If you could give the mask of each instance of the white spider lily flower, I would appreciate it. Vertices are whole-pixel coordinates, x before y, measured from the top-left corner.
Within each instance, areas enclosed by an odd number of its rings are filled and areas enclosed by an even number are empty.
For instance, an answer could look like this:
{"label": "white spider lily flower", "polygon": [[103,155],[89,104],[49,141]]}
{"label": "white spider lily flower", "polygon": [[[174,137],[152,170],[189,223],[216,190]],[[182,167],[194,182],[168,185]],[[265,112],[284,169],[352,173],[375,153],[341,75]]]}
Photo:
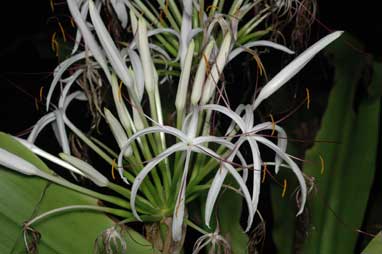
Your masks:
{"label": "white spider lily flower", "polygon": [[148,94],[152,94],[154,92],[156,84],[155,83],[154,71],[153,66],[154,66],[150,52],[147,33],[147,25],[145,20],[141,17],[138,22],[138,47],[141,59],[142,59],[143,68],[145,80],[145,87]]}
{"label": "white spider lily flower", "polygon": [[99,39],[106,53],[108,59],[115,72],[127,87],[131,90],[133,83],[131,77],[129,76],[127,67],[125,63],[122,58],[120,53],[113,41],[102,20],[92,0],[89,0],[89,10],[90,16]]}
{"label": "white spider lily flower", "polygon": [[279,89],[302,69],[313,57],[332,42],[342,35],[343,31],[336,31],[326,36],[311,46],[302,53],[295,59],[285,67],[274,77],[263,87],[253,103],[253,109],[255,109],[259,106],[262,101],[266,99]]}
{"label": "white spider lily flower", "polygon": [[[119,122],[110,111],[106,108],[104,110],[106,120],[109,125],[113,135],[120,149],[122,148],[124,144],[126,144],[128,139],[126,134],[123,128]],[[127,157],[131,155],[132,151],[131,149],[128,149],[124,154],[125,157]]]}
{"label": "white spider lily flower", "polygon": [[213,49],[215,45],[215,41],[211,40],[207,45],[203,53],[202,58],[200,61],[195,77],[191,95],[191,103],[196,106],[200,99],[205,81],[207,72],[210,66],[209,67],[209,62],[211,55]]}
{"label": "white spider lily flower", "polygon": [[[296,164],[285,154],[286,144],[286,135],[282,128],[271,123],[266,123],[253,126],[253,111],[250,105],[239,107],[238,111],[239,114],[225,107],[218,105],[210,104],[199,107],[202,110],[213,110],[224,114],[230,118],[239,127],[242,132],[242,134],[236,143],[237,149],[239,148],[244,141],[248,141],[251,149],[254,166],[252,204],[256,210],[260,192],[260,182],[261,158],[255,133],[264,129],[270,129],[275,128],[276,131],[280,131],[278,138],[278,144],[281,147],[274,145],[277,149],[277,151],[271,147],[276,153],[276,160],[277,172],[282,159],[289,164],[293,164],[293,170],[300,184],[302,192],[303,204],[305,204],[306,194],[306,185],[301,172]],[[222,185],[227,173],[225,169],[223,169],[217,173],[211,186],[215,189],[220,189]],[[211,192],[208,197],[210,201],[206,204],[213,204],[217,197],[216,193]],[[209,207],[205,215],[206,221],[209,221],[213,209]],[[245,110],[245,114],[243,118],[239,115],[242,110]],[[302,213],[303,206],[302,206],[298,214]],[[233,128],[231,125],[229,129]]]}
{"label": "white spider lily flower", "polygon": [[60,153],[59,155],[61,158],[80,170],[80,171],[84,173],[84,175],[92,181],[98,186],[102,187],[106,187],[109,183],[109,180],[98,171],[92,166],[84,161],[77,158],[68,154]]}
{"label": "white spider lily flower", "polygon": [[179,81],[177,93],[175,103],[176,108],[178,112],[184,110],[186,104],[187,94],[189,83],[189,78],[190,78],[192,62],[195,45],[193,39],[189,45],[184,63],[181,73],[180,79]]}
{"label": "white spider lily flower", "polygon": [[202,94],[200,103],[203,105],[207,103],[211,98],[219,81],[221,75],[228,59],[229,53],[231,49],[232,40],[232,36],[230,32],[228,32],[225,36],[221,45],[220,50],[217,56],[216,61],[212,67],[211,71],[205,83],[203,96]]}
{"label": "white spider lily flower", "polygon": [[12,153],[2,148],[0,148],[0,165],[2,165],[6,167],[16,171],[23,174],[33,176],[33,175],[37,176],[41,176],[43,172],[34,165],[31,163]]}
{"label": "white spider lily flower", "polygon": [[224,250],[224,254],[232,253],[231,252],[231,246],[227,240],[222,236],[220,235],[218,231],[213,232],[215,233],[209,233],[202,236],[196,241],[194,245],[192,254],[198,254],[202,251],[201,250],[210,245],[210,251],[214,251],[212,252],[213,254],[215,250],[220,247]]}

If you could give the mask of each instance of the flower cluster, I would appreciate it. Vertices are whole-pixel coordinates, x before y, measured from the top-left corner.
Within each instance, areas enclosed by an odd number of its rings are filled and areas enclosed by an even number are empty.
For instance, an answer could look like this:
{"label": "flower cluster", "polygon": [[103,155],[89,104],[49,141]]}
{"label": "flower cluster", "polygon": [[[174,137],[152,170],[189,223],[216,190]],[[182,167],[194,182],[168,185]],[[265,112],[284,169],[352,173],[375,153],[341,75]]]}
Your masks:
{"label": "flower cluster", "polygon": [[[259,28],[259,24],[271,14],[272,8],[259,8],[259,1],[234,0],[227,12],[223,1],[213,1],[213,6],[202,6],[203,1],[184,1],[180,4],[173,0],[151,3],[138,0],[110,0],[113,12],[119,19],[121,28],[127,35],[117,38],[102,16],[107,9],[103,7],[104,1],[82,0],[67,0],[68,7],[78,29],[71,55],[57,67],[47,97],[46,114],[37,122],[27,140],[17,139],[36,154],[78,175],[86,177],[100,187],[109,188],[121,194],[130,202],[122,206],[129,221],[154,222],[172,216],[172,239],[181,242],[188,204],[208,190],[204,218],[205,225],[209,226],[215,203],[229,173],[237,183],[248,208],[247,231],[251,228],[257,208],[261,186],[261,168],[263,164],[259,143],[275,151],[275,173],[279,171],[282,161],[296,174],[301,189],[302,201],[298,215],[303,211],[307,193],[305,180],[298,166],[286,152],[287,136],[284,130],[273,122],[255,123],[254,112],[262,102],[282,87],[322,49],[340,36],[342,32],[335,32],[323,38],[297,57],[262,87],[252,101],[233,110],[229,106],[219,104],[216,99],[222,91],[220,79],[226,65],[238,55],[255,47],[268,47],[290,54],[294,53],[286,47],[270,41],[256,39],[268,32]],[[100,88],[106,86],[112,88],[113,108],[97,109],[107,122],[119,148],[118,154],[99,141],[88,136],[70,120],[67,110],[73,100],[92,101],[91,97],[82,90],[83,82],[91,83]],[[118,186],[88,163],[72,155],[68,137],[68,131],[74,134],[109,164],[116,168],[125,185]],[[23,174],[35,175],[72,188],[76,185],[40,170],[21,158],[0,148],[0,163]],[[40,132],[51,123],[62,152],[59,158],[37,147],[34,143]],[[223,114],[232,121],[231,125],[219,135],[210,133],[209,125],[213,113]],[[164,86],[177,82],[175,101],[163,102]],[[257,133],[265,130],[277,132],[277,144]],[[250,144],[251,162],[241,154],[240,147],[245,143]],[[163,105],[176,112],[176,120],[168,121]],[[212,232],[211,239],[205,243],[227,242]],[[57,106],[51,107],[58,85],[62,88],[59,93]],[[253,178],[253,185],[249,189],[246,182],[250,174]],[[197,250],[206,244],[200,240]],[[162,8],[159,13],[156,6]],[[112,198],[105,201],[113,202]]]}

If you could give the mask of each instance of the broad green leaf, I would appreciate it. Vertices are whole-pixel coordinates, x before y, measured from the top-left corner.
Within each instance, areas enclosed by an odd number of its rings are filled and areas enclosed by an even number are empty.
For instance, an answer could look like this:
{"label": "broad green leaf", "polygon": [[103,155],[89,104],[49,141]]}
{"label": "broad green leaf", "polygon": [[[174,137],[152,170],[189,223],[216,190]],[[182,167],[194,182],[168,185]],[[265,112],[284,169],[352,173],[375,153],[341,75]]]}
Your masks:
{"label": "broad green leaf", "polygon": [[375,172],[377,152],[380,106],[379,96],[374,97],[364,96],[356,89],[366,63],[365,57],[359,54],[350,47],[345,42],[357,43],[347,36],[344,37],[327,50],[332,55],[335,69],[334,86],[330,94],[328,105],[321,124],[321,128],[315,139],[332,140],[338,142],[334,144],[326,143],[316,143],[306,154],[306,160],[311,161],[320,161],[319,157],[323,156],[325,163],[325,170],[322,175],[320,167],[312,163],[304,165],[304,172],[314,177],[317,191],[312,193],[309,204],[310,227],[308,233],[303,252],[312,254],[325,253],[353,253],[356,244],[357,234],[354,230],[361,226]]}
{"label": "broad green leaf", "polygon": [[382,232],[379,233],[379,234],[375,236],[362,253],[363,254],[378,254],[382,253]]}
{"label": "broad green leaf", "polygon": [[[44,212],[57,208],[70,205],[97,205],[97,200],[78,193],[55,184],[51,184],[44,180],[34,177],[28,177],[9,170],[0,166],[0,224],[2,228],[0,232],[0,253],[25,253],[25,248],[23,234],[23,223]],[[114,226],[115,223],[105,214],[92,211],[83,210],[77,211],[63,212],[41,220],[32,225],[32,228],[41,234],[41,239],[37,244],[38,250],[40,254],[49,253],[93,253],[94,242],[99,235],[104,231]],[[27,149],[12,138],[4,133],[0,133],[0,147],[9,151],[27,160],[45,171],[50,171],[48,167],[37,157]],[[129,228],[124,236],[126,240],[127,253],[132,253],[145,254],[154,253],[150,244],[146,241],[137,233]]]}

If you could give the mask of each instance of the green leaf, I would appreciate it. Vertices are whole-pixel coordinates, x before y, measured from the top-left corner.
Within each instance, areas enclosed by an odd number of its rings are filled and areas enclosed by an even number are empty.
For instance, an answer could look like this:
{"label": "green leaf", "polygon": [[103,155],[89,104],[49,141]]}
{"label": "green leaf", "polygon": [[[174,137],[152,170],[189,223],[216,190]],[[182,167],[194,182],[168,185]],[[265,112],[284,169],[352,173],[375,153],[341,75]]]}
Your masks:
{"label": "green leaf", "polygon": [[379,234],[375,236],[362,253],[363,254],[378,254],[382,253],[382,232],[379,233]]}
{"label": "green leaf", "polygon": [[[247,235],[244,231],[240,224],[241,215],[242,211],[242,207],[243,197],[239,194],[230,189],[226,189],[220,196],[219,201],[217,205],[217,209],[219,222],[221,233],[230,244],[232,249],[233,254],[244,254],[248,253],[248,245],[249,239]],[[225,183],[237,188],[237,184],[235,182],[232,177],[227,177]]]}
{"label": "green leaf", "polygon": [[[4,168],[0,166],[0,224],[2,228],[0,231],[0,253],[25,253],[25,247],[23,233],[23,226],[25,222],[42,213],[53,209],[71,205],[97,205],[97,200],[57,185],[35,177],[30,177],[22,175]],[[27,236],[31,239],[41,233],[41,240],[36,245],[40,254],[49,253],[92,253],[96,238],[104,231],[114,226],[114,222],[105,214],[93,211],[83,210],[79,211],[62,212],[43,219],[31,225],[32,228],[28,231]],[[35,155],[8,135],[0,132],[0,147],[9,151],[27,160],[41,169],[50,172],[49,168]],[[150,244],[137,233],[129,228],[125,237],[128,253],[148,254],[153,252]]]}
{"label": "green leaf", "polygon": [[314,177],[317,191],[312,193],[309,203],[310,219],[310,226],[303,252],[312,254],[325,253],[354,253],[357,237],[355,230],[361,226],[375,172],[377,152],[380,106],[379,97],[361,96],[362,93],[357,92],[357,86],[366,65],[366,58],[347,46],[348,42],[356,44],[349,36],[345,36],[329,48],[328,52],[332,54],[335,67],[335,85],[331,92],[329,102],[321,124],[321,128],[316,137],[319,140],[332,140],[338,142],[333,144],[327,143],[316,143],[306,154],[306,161],[320,161],[320,156],[324,157],[325,165],[324,175],[320,173],[321,169],[316,163],[305,164],[304,169],[305,173]]}

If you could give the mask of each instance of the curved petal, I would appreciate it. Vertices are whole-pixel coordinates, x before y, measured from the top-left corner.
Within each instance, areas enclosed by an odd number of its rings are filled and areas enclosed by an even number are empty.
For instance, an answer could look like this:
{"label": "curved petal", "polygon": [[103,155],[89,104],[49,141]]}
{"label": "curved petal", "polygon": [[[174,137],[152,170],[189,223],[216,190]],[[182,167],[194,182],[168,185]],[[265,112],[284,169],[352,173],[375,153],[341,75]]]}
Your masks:
{"label": "curved petal", "polygon": [[28,135],[28,140],[30,143],[34,143],[40,132],[50,123],[56,120],[56,115],[53,113],[55,112],[51,112],[41,117],[34,126],[29,136]]}
{"label": "curved petal", "polygon": [[47,96],[46,101],[46,109],[48,112],[49,108],[50,102],[55,88],[58,82],[61,78],[64,72],[74,63],[85,58],[86,56],[86,52],[82,52],[80,53],[72,56],[61,63],[55,68],[54,72],[54,76],[53,80],[50,85]]}
{"label": "curved petal", "polygon": [[[186,150],[187,148],[186,144],[181,143],[177,143],[164,151],[156,157],[149,162],[140,172],[136,177],[132,186],[131,191],[131,196],[130,203],[132,212],[135,217],[140,221],[141,221],[141,219],[137,213],[135,205],[135,201],[137,194],[139,188],[144,179],[148,174],[150,171],[154,169],[154,167],[167,157],[176,152]],[[120,163],[120,158],[122,157],[119,157],[118,164],[118,166],[121,177],[123,177],[123,171],[122,163]]]}
{"label": "curved petal", "polygon": [[226,107],[220,105],[214,104],[208,104],[206,105],[200,106],[200,110],[204,110],[202,109],[209,110],[217,111],[221,113],[222,113],[232,119],[240,128],[244,133],[247,129],[245,123],[241,117],[237,114],[231,110]]}
{"label": "curved petal", "polygon": [[253,103],[253,109],[256,109],[261,102],[270,96],[287,82],[299,72],[313,57],[332,42],[342,35],[343,31],[338,31],[330,34],[321,39],[317,42],[311,46],[285,67],[264,86]]}
{"label": "curved petal", "polygon": [[[265,130],[273,130],[273,128],[277,131],[278,135],[277,136],[277,145],[280,149],[282,151],[285,153],[287,148],[287,141],[288,143],[287,135],[283,128],[277,125],[273,125],[273,123],[269,122],[264,122],[266,123],[259,124],[254,127],[250,132],[253,133],[257,133],[258,131]],[[279,171],[280,166],[283,159],[277,154],[276,153],[275,160],[275,169],[276,175]]]}
{"label": "curved petal", "polygon": [[278,147],[270,141],[264,138],[259,136],[255,136],[254,138],[259,142],[265,145],[277,153],[291,168],[291,169],[296,176],[301,188],[302,199],[301,206],[297,214],[298,215],[300,215],[303,211],[306,202],[307,194],[307,188],[303,175],[300,170],[297,164],[285,153]]}
{"label": "curved petal", "polygon": [[185,163],[183,173],[177,198],[175,205],[175,210],[173,215],[172,228],[172,232],[173,240],[176,241],[180,241],[182,237],[182,229],[184,216],[185,204],[185,197],[186,189],[187,177],[189,169],[191,150],[187,150]]}
{"label": "curved petal", "polygon": [[243,52],[245,52],[248,48],[255,47],[268,47],[276,49],[288,54],[294,54],[294,51],[291,50],[284,46],[280,44],[265,40],[260,40],[256,41],[253,41],[245,44],[235,49],[229,54],[228,61],[229,62],[235,58],[237,56]]}

